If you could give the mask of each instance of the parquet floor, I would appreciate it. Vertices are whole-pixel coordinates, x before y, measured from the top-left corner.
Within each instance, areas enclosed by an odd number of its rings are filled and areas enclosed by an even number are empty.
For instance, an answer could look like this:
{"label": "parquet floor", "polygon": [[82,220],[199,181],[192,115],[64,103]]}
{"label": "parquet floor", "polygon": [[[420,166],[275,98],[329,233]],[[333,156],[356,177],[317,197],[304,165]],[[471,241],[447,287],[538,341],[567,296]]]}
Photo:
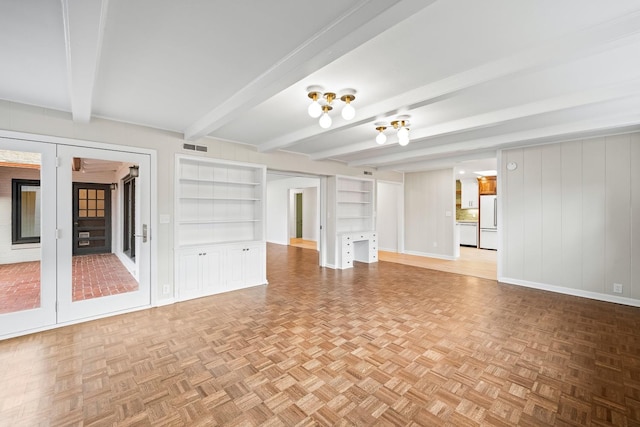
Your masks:
{"label": "parquet floor", "polygon": [[317,251],[269,244],[268,249],[268,286],[257,287],[108,318],[0,342],[0,425],[7,426],[194,426],[309,426],[313,425],[404,426],[597,426],[640,426],[640,309],[500,284],[495,281],[386,262],[360,264],[341,272],[317,267]]}

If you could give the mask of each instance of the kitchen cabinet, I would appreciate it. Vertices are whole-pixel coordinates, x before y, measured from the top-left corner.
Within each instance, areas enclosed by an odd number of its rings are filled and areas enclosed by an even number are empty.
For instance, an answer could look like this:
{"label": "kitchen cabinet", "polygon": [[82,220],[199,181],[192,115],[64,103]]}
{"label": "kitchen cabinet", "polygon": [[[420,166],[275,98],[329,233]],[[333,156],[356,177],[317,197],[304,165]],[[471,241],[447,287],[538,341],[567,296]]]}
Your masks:
{"label": "kitchen cabinet", "polygon": [[461,179],[461,209],[478,209],[478,196],[479,198],[478,180],[474,178],[468,179]]}
{"label": "kitchen cabinet", "polygon": [[468,246],[477,247],[477,222],[459,222],[458,224],[460,232],[460,245]]}
{"label": "kitchen cabinet", "polygon": [[497,180],[495,176],[487,176],[479,179],[478,178],[479,192],[480,195],[497,195]]}

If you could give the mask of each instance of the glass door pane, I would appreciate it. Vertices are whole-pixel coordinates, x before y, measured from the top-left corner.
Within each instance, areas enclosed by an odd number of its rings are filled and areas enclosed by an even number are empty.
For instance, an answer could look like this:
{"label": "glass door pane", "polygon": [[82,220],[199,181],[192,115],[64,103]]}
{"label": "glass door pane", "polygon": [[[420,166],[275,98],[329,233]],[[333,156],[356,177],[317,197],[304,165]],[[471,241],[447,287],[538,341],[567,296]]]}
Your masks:
{"label": "glass door pane", "polygon": [[43,213],[55,210],[55,146],[48,144],[0,138],[0,338],[54,324],[56,320],[55,305],[56,294],[55,269],[55,217]]}
{"label": "glass door pane", "polygon": [[[97,316],[150,304],[150,269],[149,242],[142,237],[142,224],[148,226],[150,217],[149,176],[149,156],[116,151],[60,146],[58,152],[62,165],[59,169],[58,191],[59,197],[58,214],[61,237],[58,241],[59,261],[59,317],[62,322]],[[139,228],[131,229],[129,245],[135,245],[135,258],[130,257],[131,249],[124,251],[125,227],[131,227],[130,207],[125,202],[125,193],[130,187],[123,184],[132,180],[136,181],[137,194],[126,196],[135,198],[136,204],[140,206],[133,221]],[[139,173],[139,177],[131,177],[132,172]]]}

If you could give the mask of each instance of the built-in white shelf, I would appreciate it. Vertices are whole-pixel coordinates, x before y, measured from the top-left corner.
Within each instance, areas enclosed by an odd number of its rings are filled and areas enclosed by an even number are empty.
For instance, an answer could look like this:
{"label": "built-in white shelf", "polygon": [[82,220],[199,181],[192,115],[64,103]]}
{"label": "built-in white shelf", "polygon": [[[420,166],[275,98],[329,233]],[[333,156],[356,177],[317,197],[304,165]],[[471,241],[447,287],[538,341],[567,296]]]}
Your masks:
{"label": "built-in white shelf", "polygon": [[[372,179],[344,176],[329,177],[328,184],[328,195],[329,217],[334,219],[328,221],[327,234],[327,254],[328,264],[336,269],[349,268],[353,266],[353,261],[372,262],[377,262],[377,245],[375,237],[375,181]],[[363,244],[368,247],[366,256],[354,257],[354,248],[348,239],[357,239],[367,243],[358,243],[358,251]]]}
{"label": "built-in white shelf", "polygon": [[176,298],[183,300],[266,283],[265,197],[266,167],[262,165],[234,162],[208,158],[178,155],[176,159],[175,204],[175,214]]}

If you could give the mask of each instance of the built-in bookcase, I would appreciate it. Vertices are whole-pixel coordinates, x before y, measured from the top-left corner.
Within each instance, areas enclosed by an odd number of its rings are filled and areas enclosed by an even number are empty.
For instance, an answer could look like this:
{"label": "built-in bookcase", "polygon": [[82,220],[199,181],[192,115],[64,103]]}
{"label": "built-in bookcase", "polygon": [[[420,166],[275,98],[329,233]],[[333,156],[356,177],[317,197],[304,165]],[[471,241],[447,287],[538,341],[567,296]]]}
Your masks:
{"label": "built-in bookcase", "polygon": [[339,177],[336,177],[336,233],[364,231],[374,231],[374,181],[344,177]]}
{"label": "built-in bookcase", "polygon": [[177,246],[184,247],[196,245],[226,243],[264,240],[264,196],[265,166],[253,165],[187,157],[177,157]]}
{"label": "built-in bookcase", "polygon": [[266,166],[187,156],[176,156],[175,245],[176,267],[176,297],[180,300],[189,299],[266,283],[265,200]]}
{"label": "built-in bookcase", "polygon": [[327,224],[327,266],[338,269],[351,268],[354,261],[367,262],[377,262],[377,244],[375,216],[375,181],[371,179],[342,176],[328,177],[327,186],[328,191],[327,196],[328,205]]}

